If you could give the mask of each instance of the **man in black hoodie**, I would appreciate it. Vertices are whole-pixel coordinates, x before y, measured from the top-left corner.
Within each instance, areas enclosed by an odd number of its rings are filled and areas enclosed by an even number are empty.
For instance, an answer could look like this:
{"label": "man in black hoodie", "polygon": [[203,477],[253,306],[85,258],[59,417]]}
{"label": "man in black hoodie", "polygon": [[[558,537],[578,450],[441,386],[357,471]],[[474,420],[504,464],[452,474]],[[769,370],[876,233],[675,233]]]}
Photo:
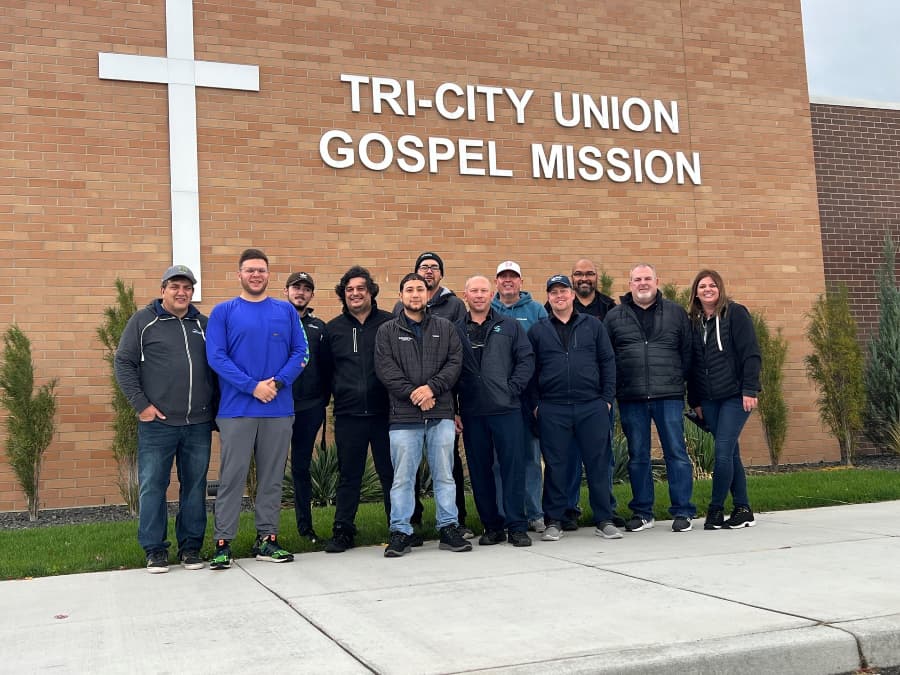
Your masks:
{"label": "man in black hoodie", "polygon": [[374,355],[376,334],[379,327],[391,318],[391,314],[377,307],[376,298],[380,288],[366,268],[354,265],[342,277],[334,289],[343,306],[342,313],[326,324],[325,338],[321,345],[322,360],[331,375],[330,388],[333,396],[335,425],[334,433],[337,448],[340,476],[335,498],[336,506],[332,537],[326,544],[326,553],[341,553],[353,547],[356,532],[355,521],[368,448],[371,446],[372,455],[382,488],[385,512],[390,520],[390,490],[393,479],[388,431],[388,396],[384,387],[375,375]]}
{"label": "man in black hoodie", "polygon": [[201,314],[191,302],[196,279],[190,269],[176,264],[162,275],[161,297],[134,314],[125,326],[114,360],[116,380],[138,417],[139,518],[138,539],[147,556],[147,568],[150,573],[168,572],[167,509],[166,498],[173,462],[177,462],[179,481],[179,505],[175,528],[180,563],[187,569],[200,569],[205,565],[199,555],[206,528],[206,480],[210,457],[212,420],[215,416],[215,376],[207,362],[205,344],[206,316]]}

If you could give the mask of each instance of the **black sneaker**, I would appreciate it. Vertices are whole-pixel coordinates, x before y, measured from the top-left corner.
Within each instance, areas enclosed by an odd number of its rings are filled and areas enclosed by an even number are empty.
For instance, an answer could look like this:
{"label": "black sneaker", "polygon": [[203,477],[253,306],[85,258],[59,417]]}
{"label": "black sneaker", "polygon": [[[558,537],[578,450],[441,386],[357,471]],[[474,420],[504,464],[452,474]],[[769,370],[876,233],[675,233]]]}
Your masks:
{"label": "black sneaker", "polygon": [[673,521],[672,528],[673,532],[686,532],[692,530],[692,526],[691,519],[687,517],[683,516],[676,516]]}
{"label": "black sneaker", "polygon": [[456,525],[448,525],[440,529],[440,539],[439,548],[442,550],[447,550],[455,552],[467,552],[472,550],[472,546],[471,542],[464,539]]}
{"label": "black sneaker", "polygon": [[422,535],[414,531],[409,537],[409,545],[412,547],[422,547],[424,543],[424,539]]}
{"label": "black sneaker", "polygon": [[561,529],[564,531],[578,531],[579,527],[577,520],[570,519],[565,517],[561,522]]}
{"label": "black sneaker", "polygon": [[278,542],[275,534],[258,535],[252,551],[258,561],[264,561],[278,563],[294,562],[294,555],[281,547]]}
{"label": "black sneaker", "polygon": [[724,509],[722,508],[710,507],[704,525],[704,530],[717,530],[722,528],[724,524]]}
{"label": "black sneaker", "polygon": [[401,557],[406,554],[411,552],[411,547],[410,536],[400,531],[391,531],[389,543],[384,552],[384,557],[390,558],[395,557]]}
{"label": "black sneaker", "polygon": [[342,553],[354,547],[354,537],[343,530],[333,532],[333,536],[326,544],[324,550],[329,553]]}
{"label": "black sneaker", "polygon": [[459,532],[463,539],[469,540],[474,538],[474,531],[466,526],[459,526]]}
{"label": "black sneaker", "polygon": [[210,570],[216,570],[227,569],[231,567],[232,561],[232,553],[230,547],[230,542],[226,540],[218,540],[216,544],[216,549],[214,557],[210,561]]}
{"label": "black sneaker", "polygon": [[478,541],[478,545],[493,545],[502,543],[507,540],[507,536],[505,530],[486,530],[481,536]]}
{"label": "black sneaker", "polygon": [[299,536],[304,539],[311,544],[316,545],[320,544],[322,540],[320,536],[311,528],[306,528],[298,531]]}
{"label": "black sneaker", "polygon": [[179,557],[182,567],[188,570],[194,570],[201,569],[206,565],[200,556],[198,551],[182,551]]}
{"label": "black sneaker", "polygon": [[727,529],[736,529],[755,526],[755,519],[752,511],[749,506],[736,506],[732,512],[731,517],[724,522],[723,526]]}
{"label": "black sneaker", "polygon": [[617,513],[613,513],[611,521],[615,527],[620,528],[625,528],[627,523],[625,519]]}
{"label": "black sneaker", "polygon": [[522,531],[510,531],[508,535],[508,541],[515,547],[528,547],[532,545],[532,540],[526,532]]}
{"label": "black sneaker", "polygon": [[627,521],[625,527],[628,532],[636,532],[651,529],[654,525],[655,521],[652,517],[647,519],[637,515],[635,515]]}
{"label": "black sneaker", "polygon": [[146,568],[149,573],[154,574],[167,573],[169,570],[168,556],[166,550],[157,550],[149,553],[146,558]]}

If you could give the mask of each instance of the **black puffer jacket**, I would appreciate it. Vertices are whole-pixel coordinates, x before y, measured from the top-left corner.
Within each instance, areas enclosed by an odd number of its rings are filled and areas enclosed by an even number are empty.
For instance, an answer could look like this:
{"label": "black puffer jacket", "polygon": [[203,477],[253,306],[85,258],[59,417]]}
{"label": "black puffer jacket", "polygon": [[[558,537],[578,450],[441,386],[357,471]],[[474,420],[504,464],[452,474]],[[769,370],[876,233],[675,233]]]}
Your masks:
{"label": "black puffer jacket", "polygon": [[364,323],[360,323],[346,310],[326,324],[325,339],[322,343],[322,358],[326,363],[331,376],[331,390],[334,402],[334,414],[359,416],[388,414],[388,394],[375,373],[375,341],[378,328],[391,319],[390,313],[378,309],[374,300],[371,311]]}
{"label": "black puffer jacket", "polygon": [[699,406],[702,400],[717,400],[741,396],[756,397],[760,390],[759,378],[761,366],[761,356],[751,316],[745,306],[730,301],[721,316],[708,321],[701,320],[693,322],[693,364],[688,382],[688,400],[691,407]]}
{"label": "black puffer jacket", "polygon": [[[462,363],[462,350],[460,340],[455,326],[447,320],[426,314],[421,326],[422,340],[421,345],[407,324],[405,316],[401,314],[381,326],[376,339],[375,360],[376,373],[388,392],[390,399],[390,423],[419,423],[429,419],[452,419],[455,411],[452,390],[459,377]],[[430,387],[436,399],[436,406],[424,412],[410,401],[410,396],[415,388],[426,384]]]}
{"label": "black puffer jacket", "polygon": [[659,292],[654,313],[652,338],[647,340],[636,312],[632,293],[621,296],[621,304],[611,309],[604,321],[615,353],[617,372],[617,400],[626,401],[683,398],[685,390],[685,383],[690,371],[692,352],[691,325],[687,314],[681,306],[663,298]]}
{"label": "black puffer jacket", "polygon": [[482,349],[480,367],[467,335],[467,316],[456,323],[463,350],[462,372],[456,387],[461,414],[472,415],[495,415],[520,410],[522,394],[531,379],[534,369],[534,353],[525,331],[516,320],[495,312],[486,321],[485,343]]}

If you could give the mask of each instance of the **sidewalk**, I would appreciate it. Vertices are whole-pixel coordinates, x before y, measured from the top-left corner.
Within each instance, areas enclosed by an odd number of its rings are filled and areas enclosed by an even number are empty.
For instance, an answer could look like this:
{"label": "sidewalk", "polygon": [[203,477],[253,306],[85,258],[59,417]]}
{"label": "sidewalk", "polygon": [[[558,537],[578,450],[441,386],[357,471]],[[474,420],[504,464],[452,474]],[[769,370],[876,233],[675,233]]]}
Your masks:
{"label": "sidewalk", "polygon": [[316,673],[452,673],[473,671],[527,673],[846,673],[864,666],[900,666],[900,501],[759,514],[756,528],[706,533],[698,519],[693,532],[674,534],[668,521],[615,541],[602,540],[586,527],[555,542],[535,541],[531,548],[517,549],[505,544],[461,554],[439,551],[434,541],[400,559],[383,559],[381,547],[359,548],[343,554],[304,553],[294,563],[279,565],[244,559],[227,571],[187,571],[175,566],[164,576],[137,570],[0,582],[0,670],[5,672],[112,673],[229,673],[253,670]]}

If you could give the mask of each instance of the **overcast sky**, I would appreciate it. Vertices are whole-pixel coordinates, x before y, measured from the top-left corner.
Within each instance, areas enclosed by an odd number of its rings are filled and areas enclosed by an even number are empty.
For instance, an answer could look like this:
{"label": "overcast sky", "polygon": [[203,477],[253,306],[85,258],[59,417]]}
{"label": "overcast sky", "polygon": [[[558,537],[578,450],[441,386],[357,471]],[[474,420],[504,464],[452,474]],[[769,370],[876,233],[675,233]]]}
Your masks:
{"label": "overcast sky", "polygon": [[810,97],[861,99],[880,102],[900,103],[900,0],[801,0]]}

